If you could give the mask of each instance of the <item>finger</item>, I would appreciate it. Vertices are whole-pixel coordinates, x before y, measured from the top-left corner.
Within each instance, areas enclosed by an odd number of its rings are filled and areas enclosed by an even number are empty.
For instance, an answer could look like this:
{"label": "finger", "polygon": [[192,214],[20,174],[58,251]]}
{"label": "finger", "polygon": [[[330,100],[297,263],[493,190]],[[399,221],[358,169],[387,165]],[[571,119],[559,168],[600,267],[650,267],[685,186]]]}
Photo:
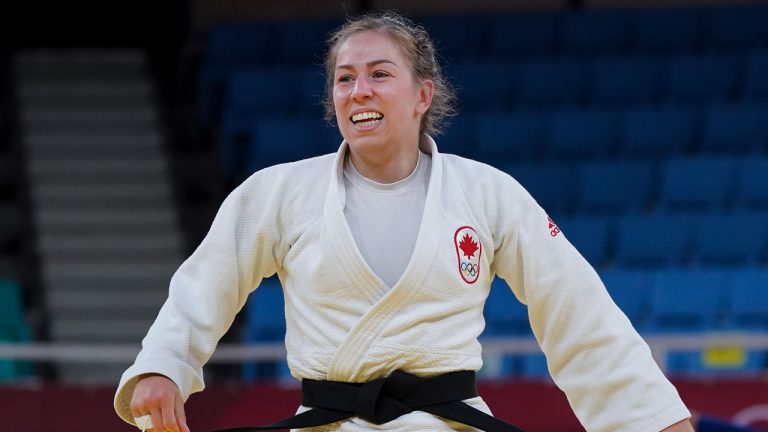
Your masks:
{"label": "finger", "polygon": [[189,428],[186,421],[186,416],[184,407],[184,403],[181,397],[177,395],[175,399],[176,410],[175,411],[179,428],[183,432],[190,432]]}
{"label": "finger", "polygon": [[153,428],[148,431],[155,432],[165,432],[165,428],[163,426],[163,420],[161,411],[159,407],[153,406],[151,409],[151,416],[152,420]]}
{"label": "finger", "polygon": [[171,432],[180,432],[176,419],[174,404],[175,398],[164,398],[161,404],[161,412],[163,421],[162,425],[166,428],[164,429]]}

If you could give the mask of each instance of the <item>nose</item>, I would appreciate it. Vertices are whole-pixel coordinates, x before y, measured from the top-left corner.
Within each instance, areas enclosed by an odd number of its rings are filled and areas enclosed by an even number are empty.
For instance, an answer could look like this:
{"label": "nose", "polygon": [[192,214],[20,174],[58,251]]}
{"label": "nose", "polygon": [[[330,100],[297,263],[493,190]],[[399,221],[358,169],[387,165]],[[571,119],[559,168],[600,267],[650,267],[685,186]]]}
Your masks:
{"label": "nose", "polygon": [[354,87],[352,91],[351,98],[356,102],[364,101],[371,98],[373,94],[372,88],[369,82],[366,77],[359,77],[355,82]]}

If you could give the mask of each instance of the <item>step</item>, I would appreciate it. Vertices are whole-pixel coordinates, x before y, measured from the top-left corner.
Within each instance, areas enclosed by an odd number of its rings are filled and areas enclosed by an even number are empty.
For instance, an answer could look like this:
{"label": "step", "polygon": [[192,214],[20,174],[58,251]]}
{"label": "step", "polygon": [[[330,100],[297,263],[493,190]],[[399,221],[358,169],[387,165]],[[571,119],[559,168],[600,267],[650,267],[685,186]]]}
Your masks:
{"label": "step", "polygon": [[46,280],[61,279],[79,279],[90,278],[113,279],[129,279],[156,278],[165,277],[169,279],[175,273],[179,266],[179,262],[169,260],[149,264],[145,263],[140,265],[129,263],[103,265],[83,263],[61,265],[51,264],[43,264],[42,272]]}
{"label": "step", "polygon": [[75,174],[75,177],[91,176],[91,178],[102,176],[107,177],[114,175],[126,175],[143,176],[147,175],[164,176],[167,171],[167,166],[164,159],[134,160],[106,160],[96,161],[90,160],[86,161],[80,160],[56,160],[47,159],[43,160],[29,160],[29,171],[34,177],[41,176],[61,175],[66,176]]}
{"label": "step", "polygon": [[93,319],[85,316],[81,317],[75,317],[59,318],[51,315],[50,324],[50,336],[53,341],[60,342],[106,342],[110,343],[137,342],[141,341],[154,321],[154,319],[143,318]]}
{"label": "step", "polygon": [[[131,364],[133,360],[127,360],[124,363],[116,362],[105,363],[101,362],[65,362],[67,363],[57,362],[55,368],[57,382],[69,385],[84,385],[89,386],[100,385],[107,385],[116,386],[119,382],[123,373]],[[137,341],[137,354],[140,347]]]}
{"label": "step", "polygon": [[129,126],[137,129],[156,126],[158,122],[157,114],[154,109],[147,109],[140,107],[112,107],[111,109],[82,107],[78,108],[36,108],[23,106],[20,112],[22,122],[25,128],[29,130],[59,125],[68,126],[87,127],[93,125],[102,125]]}
{"label": "step", "polygon": [[102,227],[124,228],[138,226],[145,224],[153,225],[160,224],[176,224],[176,214],[169,206],[164,208],[127,210],[93,210],[89,211],[67,210],[38,210],[35,214],[35,220],[38,225],[49,227],[58,227],[81,226],[85,224]]}
{"label": "step", "polygon": [[106,285],[102,290],[54,291],[48,291],[46,301],[49,308],[58,311],[86,309],[113,309],[138,310],[142,311],[151,310],[155,315],[168,296],[167,290],[139,291],[130,291],[111,289]]}
{"label": "step", "polygon": [[128,221],[116,221],[118,222],[104,221],[97,225],[85,222],[86,223],[63,225],[38,225],[37,230],[39,237],[45,237],[49,236],[56,237],[101,236],[110,236],[117,232],[128,235],[138,235],[155,236],[169,234],[182,236],[179,228],[175,222],[159,220],[161,221],[139,223]]}
{"label": "step", "polygon": [[55,134],[44,132],[33,132],[25,134],[24,139],[26,146],[31,152],[32,157],[49,154],[62,155],[89,155],[93,153],[102,154],[113,154],[119,156],[132,152],[138,152],[156,155],[163,155],[160,151],[163,147],[162,137],[159,133],[136,131],[132,133],[122,135],[112,134],[93,135],[85,134]]}
{"label": "step", "polygon": [[86,48],[82,49],[74,49],[45,49],[21,51],[15,56],[14,63],[15,72],[20,76],[25,77],[50,76],[71,76],[75,77],[122,74],[126,75],[147,74],[147,57],[144,51],[132,49],[119,50]]}
{"label": "step", "polygon": [[98,102],[106,99],[129,100],[142,100],[154,98],[154,91],[151,81],[144,78],[137,77],[135,78],[125,78],[116,84],[114,80],[106,80],[94,81],[94,79],[45,81],[41,80],[34,81],[24,79],[19,87],[19,98],[27,103],[42,101],[61,101],[66,100],[83,102],[88,101]]}
{"label": "step", "polygon": [[31,194],[35,199],[42,200],[76,200],[80,199],[85,200],[103,200],[114,199],[137,200],[141,199],[160,200],[168,200],[172,199],[170,187],[167,183],[162,183],[158,182],[150,187],[130,185],[118,188],[113,186],[106,186],[98,184],[90,185],[55,185],[37,186],[32,189]]}
{"label": "step", "polygon": [[114,290],[119,290],[127,292],[147,292],[156,290],[167,294],[171,278],[168,274],[160,277],[135,278],[131,279],[119,278],[97,278],[75,279],[51,280],[46,283],[46,292],[49,293],[60,291],[69,292],[75,292],[96,290],[100,290],[107,286]]}
{"label": "step", "polygon": [[43,130],[50,134],[69,135],[73,134],[92,135],[102,135],[106,134],[121,135],[127,135],[134,134],[138,131],[156,133],[160,134],[160,127],[159,122],[154,122],[138,124],[133,123],[87,122],[70,123],[58,121],[35,124],[27,124],[21,129],[29,131],[36,131]]}
{"label": "step", "polygon": [[99,248],[72,250],[65,247],[59,248],[53,248],[39,251],[40,258],[43,262],[50,263],[67,263],[76,260],[90,263],[113,262],[140,262],[148,260],[156,261],[160,260],[175,259],[181,256],[181,249],[176,246],[171,247],[160,247],[120,248],[116,247],[103,249]]}
{"label": "step", "polygon": [[84,251],[90,251],[118,249],[136,251],[149,250],[178,251],[181,247],[181,237],[176,233],[171,233],[159,235],[149,235],[143,234],[123,235],[117,234],[99,236],[91,235],[69,236],[50,236],[39,239],[39,247],[41,251],[67,251],[73,253]]}

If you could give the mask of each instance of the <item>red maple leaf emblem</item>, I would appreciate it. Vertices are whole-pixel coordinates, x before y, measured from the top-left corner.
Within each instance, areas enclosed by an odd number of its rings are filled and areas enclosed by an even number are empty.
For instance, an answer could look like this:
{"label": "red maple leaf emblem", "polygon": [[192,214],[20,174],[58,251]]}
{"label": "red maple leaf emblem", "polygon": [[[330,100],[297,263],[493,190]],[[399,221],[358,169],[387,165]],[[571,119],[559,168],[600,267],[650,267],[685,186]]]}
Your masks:
{"label": "red maple leaf emblem", "polygon": [[459,247],[467,258],[470,259],[474,256],[475,253],[478,249],[478,243],[473,240],[467,233],[459,243]]}

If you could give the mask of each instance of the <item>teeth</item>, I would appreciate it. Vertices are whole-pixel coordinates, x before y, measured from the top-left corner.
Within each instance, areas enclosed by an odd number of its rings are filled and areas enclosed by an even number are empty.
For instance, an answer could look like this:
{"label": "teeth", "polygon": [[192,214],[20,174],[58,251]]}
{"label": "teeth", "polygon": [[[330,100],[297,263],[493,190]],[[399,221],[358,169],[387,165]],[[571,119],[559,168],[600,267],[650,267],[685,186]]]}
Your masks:
{"label": "teeth", "polygon": [[366,127],[368,126],[372,126],[378,122],[380,120],[376,119],[373,119],[375,120],[370,120],[362,122],[354,123],[358,126]]}
{"label": "teeth", "polygon": [[350,118],[354,122],[371,119],[379,119],[383,118],[383,115],[377,112],[365,112],[361,113],[355,114]]}

